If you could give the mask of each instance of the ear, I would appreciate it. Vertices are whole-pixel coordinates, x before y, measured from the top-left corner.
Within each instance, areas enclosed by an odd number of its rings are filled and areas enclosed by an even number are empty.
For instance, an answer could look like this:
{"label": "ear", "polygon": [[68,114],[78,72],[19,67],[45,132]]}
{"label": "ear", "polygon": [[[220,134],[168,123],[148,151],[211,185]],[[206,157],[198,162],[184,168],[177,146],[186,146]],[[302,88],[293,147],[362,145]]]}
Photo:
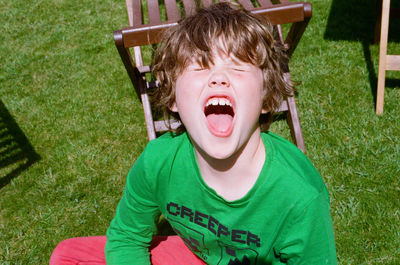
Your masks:
{"label": "ear", "polygon": [[261,113],[262,114],[267,114],[269,112],[265,105],[265,101],[264,103],[265,99],[265,98],[267,94],[267,89],[264,88],[263,90],[262,105],[264,105],[262,108]]}
{"label": "ear", "polygon": [[178,112],[178,108],[176,104],[176,102],[175,102],[168,108],[173,112]]}

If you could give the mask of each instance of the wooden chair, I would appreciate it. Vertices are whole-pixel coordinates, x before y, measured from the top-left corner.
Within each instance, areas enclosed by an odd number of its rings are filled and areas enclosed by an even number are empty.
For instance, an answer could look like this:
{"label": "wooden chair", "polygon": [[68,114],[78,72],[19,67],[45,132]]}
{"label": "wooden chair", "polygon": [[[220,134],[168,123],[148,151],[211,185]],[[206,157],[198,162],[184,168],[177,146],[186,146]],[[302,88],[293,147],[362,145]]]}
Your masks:
{"label": "wooden chair", "polygon": [[377,89],[376,110],[376,114],[380,115],[383,113],[384,99],[384,93],[385,83],[386,71],[391,70],[395,70],[400,71],[400,55],[388,55],[387,52],[388,32],[389,26],[390,4],[390,0],[383,0],[381,21],[380,40],[380,53],[379,58],[378,81]]}
{"label": "wooden chair", "polygon": [[[177,21],[185,14],[190,14],[195,11],[196,5],[207,6],[212,4],[213,0],[185,0],[181,1],[171,0],[164,0],[167,19],[163,20],[160,11],[159,0],[126,0],[126,4],[130,27],[115,31],[114,36],[115,43],[136,92],[143,106],[149,141],[156,138],[156,133],[167,130],[166,121],[154,121],[148,95],[148,91],[156,86],[156,82],[147,81],[145,74],[151,72],[151,66],[144,65],[141,50],[143,46],[160,42],[160,33],[167,28],[177,25]],[[259,5],[255,7],[250,0],[237,0],[241,5],[255,15],[266,16],[276,28],[280,39],[287,50],[288,57],[290,58],[300,40],[312,14],[310,2],[291,2],[288,0],[259,0]],[[297,146],[304,152],[305,148],[295,101],[294,97],[290,97],[284,101],[279,111],[285,112],[292,137]],[[279,25],[291,22],[291,26],[286,36],[285,40],[283,40],[282,31]],[[289,70],[287,62],[285,66],[286,70],[284,76],[286,82],[291,82]],[[143,7],[147,3],[148,14],[143,13]],[[180,125],[176,122],[172,122],[173,128]],[[143,23],[148,20],[148,23]]]}

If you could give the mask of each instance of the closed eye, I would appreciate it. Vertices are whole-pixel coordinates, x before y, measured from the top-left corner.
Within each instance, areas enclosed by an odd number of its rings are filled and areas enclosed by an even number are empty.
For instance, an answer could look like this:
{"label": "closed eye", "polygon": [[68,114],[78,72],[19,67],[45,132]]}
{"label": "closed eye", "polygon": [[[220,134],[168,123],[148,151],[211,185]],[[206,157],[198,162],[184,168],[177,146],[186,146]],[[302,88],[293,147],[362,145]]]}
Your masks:
{"label": "closed eye", "polygon": [[206,67],[202,67],[202,66],[196,64],[196,65],[189,66],[188,69],[189,71],[193,71],[197,72],[206,70],[207,69]]}

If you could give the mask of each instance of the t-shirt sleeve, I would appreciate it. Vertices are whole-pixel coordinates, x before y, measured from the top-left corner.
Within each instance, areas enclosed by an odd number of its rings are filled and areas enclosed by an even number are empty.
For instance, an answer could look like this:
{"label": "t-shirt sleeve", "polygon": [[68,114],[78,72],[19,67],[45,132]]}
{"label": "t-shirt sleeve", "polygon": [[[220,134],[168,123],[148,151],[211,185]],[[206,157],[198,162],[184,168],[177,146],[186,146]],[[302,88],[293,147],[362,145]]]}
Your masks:
{"label": "t-shirt sleeve", "polygon": [[329,211],[329,198],[323,191],[317,197],[307,204],[305,208],[298,212],[294,217],[283,234],[277,248],[274,249],[276,257],[277,255],[283,264],[302,264],[306,265],[337,264],[336,252],[335,247],[333,229]]}
{"label": "t-shirt sleeve", "polygon": [[159,217],[159,207],[155,201],[153,192],[146,172],[145,153],[142,153],[128,174],[127,181],[123,195],[117,207],[116,214],[109,227],[107,233],[107,243],[105,248],[105,252],[107,264],[139,264],[150,264],[149,253],[148,248],[151,243],[153,235],[156,230],[155,220]]}

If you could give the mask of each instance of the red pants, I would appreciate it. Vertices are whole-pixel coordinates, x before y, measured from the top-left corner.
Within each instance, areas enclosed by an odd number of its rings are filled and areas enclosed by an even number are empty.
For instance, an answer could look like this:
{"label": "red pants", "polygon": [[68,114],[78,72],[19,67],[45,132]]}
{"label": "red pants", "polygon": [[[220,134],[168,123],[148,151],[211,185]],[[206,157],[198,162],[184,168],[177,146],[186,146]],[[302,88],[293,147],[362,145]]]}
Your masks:
{"label": "red pants", "polygon": [[[84,237],[67,239],[58,244],[53,253],[50,259],[50,265],[106,265],[104,250],[106,242],[106,236],[98,236],[96,237]],[[154,239],[151,248],[150,246],[151,261],[153,265],[205,265],[205,263],[190,251],[180,238],[177,236],[173,236],[163,237],[159,236]]]}

